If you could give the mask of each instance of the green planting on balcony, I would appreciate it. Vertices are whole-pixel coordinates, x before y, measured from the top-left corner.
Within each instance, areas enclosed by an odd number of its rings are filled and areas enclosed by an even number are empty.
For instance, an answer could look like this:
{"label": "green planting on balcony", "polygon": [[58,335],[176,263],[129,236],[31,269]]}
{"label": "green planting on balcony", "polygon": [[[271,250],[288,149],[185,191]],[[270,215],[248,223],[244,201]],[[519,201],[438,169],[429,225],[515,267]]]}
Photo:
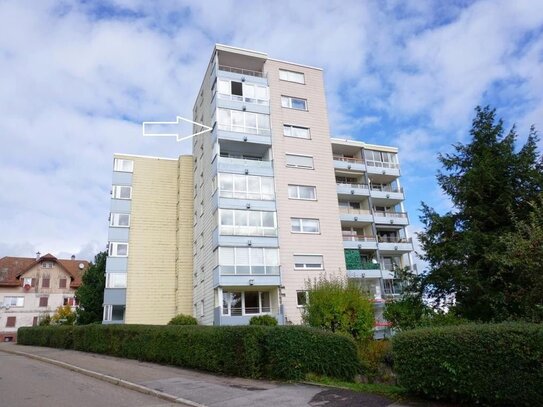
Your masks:
{"label": "green planting on balcony", "polygon": [[362,261],[359,250],[354,249],[345,249],[344,251],[347,270],[375,270],[380,269],[379,263],[367,262]]}

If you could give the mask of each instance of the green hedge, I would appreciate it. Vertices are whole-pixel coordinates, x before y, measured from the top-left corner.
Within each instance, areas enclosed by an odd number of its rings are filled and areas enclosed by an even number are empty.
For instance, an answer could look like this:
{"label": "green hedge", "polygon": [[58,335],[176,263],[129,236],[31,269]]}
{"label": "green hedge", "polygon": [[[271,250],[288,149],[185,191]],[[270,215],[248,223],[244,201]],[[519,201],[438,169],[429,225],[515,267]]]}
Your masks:
{"label": "green hedge", "polygon": [[508,323],[500,324],[466,325],[419,329],[399,333],[393,339],[393,352],[395,369],[400,383],[411,392],[432,398],[488,405],[503,405],[528,406],[543,405],[543,324]]}
{"label": "green hedge", "polygon": [[196,326],[105,325],[89,325],[85,326],[40,327],[21,327],[18,332],[18,343],[24,345],[33,345],[66,348],[121,357],[203,370],[215,373],[244,377],[295,380],[302,379],[309,373],[351,380],[359,370],[354,341],[348,338],[316,329],[297,326],[293,327],[241,326],[224,327]]}

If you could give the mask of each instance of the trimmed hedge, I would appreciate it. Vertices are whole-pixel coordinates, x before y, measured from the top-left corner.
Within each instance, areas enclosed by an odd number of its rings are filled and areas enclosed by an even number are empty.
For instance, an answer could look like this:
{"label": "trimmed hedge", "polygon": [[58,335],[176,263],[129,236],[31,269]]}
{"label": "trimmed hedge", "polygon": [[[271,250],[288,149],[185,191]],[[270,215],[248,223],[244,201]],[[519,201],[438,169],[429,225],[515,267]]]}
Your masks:
{"label": "trimmed hedge", "polygon": [[349,338],[308,327],[226,326],[221,327],[203,326],[102,325],[78,326],[24,327],[18,329],[18,344],[32,345],[74,349],[84,351],[203,370],[215,373],[243,377],[294,380],[303,379],[308,373],[350,380],[355,376],[359,369],[355,343]]}
{"label": "trimmed hedge", "polygon": [[249,325],[268,326],[277,326],[278,322],[276,318],[270,315],[262,315],[258,316],[255,316],[250,319],[249,324]]}
{"label": "trimmed hedge", "polygon": [[543,405],[543,324],[505,323],[503,324],[478,324],[418,329],[399,333],[393,339],[393,352],[395,369],[400,383],[411,392],[431,398],[496,406],[501,405],[529,406]]}

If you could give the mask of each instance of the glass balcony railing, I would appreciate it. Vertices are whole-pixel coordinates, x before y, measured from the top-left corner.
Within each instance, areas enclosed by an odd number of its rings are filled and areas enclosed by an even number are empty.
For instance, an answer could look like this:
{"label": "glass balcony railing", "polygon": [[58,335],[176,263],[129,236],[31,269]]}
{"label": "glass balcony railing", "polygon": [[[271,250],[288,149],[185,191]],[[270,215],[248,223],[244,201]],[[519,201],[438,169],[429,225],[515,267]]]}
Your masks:
{"label": "glass balcony railing", "polygon": [[266,76],[263,72],[252,70],[234,67],[219,64],[219,70],[229,72],[258,77],[264,78]]}
{"label": "glass balcony railing", "polygon": [[347,241],[368,242],[375,242],[377,241],[376,237],[372,236],[367,236],[360,234],[354,234],[344,233],[343,236],[343,241]]}
{"label": "glass balcony railing", "polygon": [[398,218],[407,218],[407,213],[403,212],[394,212],[378,211],[374,211],[374,215],[377,216],[383,217]]}
{"label": "glass balcony railing", "polygon": [[218,124],[218,129],[220,130],[233,132],[240,133],[247,133],[251,134],[264,135],[268,136],[272,134],[269,128],[261,128],[248,126],[244,126],[227,124]]}
{"label": "glass balcony railing", "polygon": [[407,238],[392,236],[378,236],[378,241],[382,243],[412,243],[412,238]]}
{"label": "glass balcony railing", "polygon": [[349,188],[368,189],[369,189],[369,186],[367,184],[355,183],[347,183],[337,182],[337,186]]}
{"label": "glass balcony railing", "polygon": [[274,266],[264,265],[220,265],[220,271],[221,275],[278,275],[280,272],[280,268],[278,265]]}
{"label": "glass balcony railing", "polygon": [[272,164],[272,161],[266,161],[258,159],[250,158],[245,158],[223,157],[219,157],[219,162],[226,164],[235,165],[240,165],[254,167],[271,168]]}
{"label": "glass balcony railing", "polygon": [[346,157],[339,155],[333,155],[333,160],[339,161],[343,161],[345,162],[363,164],[364,162],[364,160],[358,158],[350,157]]}
{"label": "glass balcony railing", "polygon": [[380,161],[368,160],[366,160],[366,165],[368,166],[382,168],[386,168],[397,169],[399,168],[399,164],[397,163]]}
{"label": "glass balcony railing", "polygon": [[345,214],[354,214],[367,215],[371,215],[371,213],[369,210],[365,209],[354,208],[350,207],[340,206],[339,209],[340,209],[340,213]]}

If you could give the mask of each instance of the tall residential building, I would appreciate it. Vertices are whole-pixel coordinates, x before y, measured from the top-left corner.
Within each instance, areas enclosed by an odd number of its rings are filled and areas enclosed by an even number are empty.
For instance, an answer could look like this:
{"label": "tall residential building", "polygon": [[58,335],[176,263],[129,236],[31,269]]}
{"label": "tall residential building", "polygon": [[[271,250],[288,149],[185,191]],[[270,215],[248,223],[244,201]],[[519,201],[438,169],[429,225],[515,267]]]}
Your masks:
{"label": "tall residential building", "polygon": [[193,109],[193,121],[212,127],[212,131],[193,138],[193,155],[172,159],[115,154],[104,322],[151,323],[162,324],[178,313],[192,314],[204,324],[226,325],[247,323],[253,315],[272,314],[281,323],[300,323],[307,281],[325,274],[359,280],[378,306],[387,295],[395,295],[397,291],[392,270],[394,266],[409,266],[412,247],[405,230],[408,220],[403,207],[403,195],[396,149],[353,141],[330,138],[322,69],[271,59],[262,53],[216,44]]}

